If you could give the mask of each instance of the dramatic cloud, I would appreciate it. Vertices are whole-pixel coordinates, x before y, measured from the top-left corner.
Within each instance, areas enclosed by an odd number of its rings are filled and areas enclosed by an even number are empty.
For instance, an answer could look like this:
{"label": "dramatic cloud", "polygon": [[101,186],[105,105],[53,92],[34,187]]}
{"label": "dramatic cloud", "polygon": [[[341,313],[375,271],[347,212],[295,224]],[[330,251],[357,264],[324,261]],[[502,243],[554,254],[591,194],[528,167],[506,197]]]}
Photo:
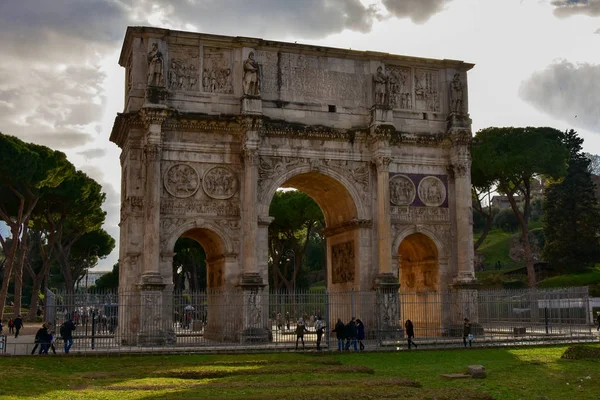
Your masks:
{"label": "dramatic cloud", "polygon": [[429,18],[443,10],[444,5],[450,2],[452,0],[383,0],[383,3],[387,9],[392,15],[400,18],[404,17],[408,17],[415,23],[421,24],[426,22]]}
{"label": "dramatic cloud", "polygon": [[600,16],[600,0],[554,0],[550,3],[555,7],[554,12],[555,15],[562,18],[580,14],[595,17]]}
{"label": "dramatic cloud", "polygon": [[520,96],[539,110],[553,117],[564,121],[576,127],[587,129],[600,134],[600,95],[600,65],[588,64],[580,64],[576,65],[564,60],[553,64],[541,71],[536,72],[526,81],[522,83],[520,90]]}

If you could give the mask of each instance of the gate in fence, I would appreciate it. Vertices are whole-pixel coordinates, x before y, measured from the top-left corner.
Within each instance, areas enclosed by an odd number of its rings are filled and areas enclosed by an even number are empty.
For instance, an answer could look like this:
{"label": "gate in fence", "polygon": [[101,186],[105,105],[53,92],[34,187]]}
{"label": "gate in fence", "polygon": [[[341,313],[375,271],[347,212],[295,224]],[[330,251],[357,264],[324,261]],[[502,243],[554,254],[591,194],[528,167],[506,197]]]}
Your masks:
{"label": "gate in fence", "polygon": [[[138,293],[94,292],[77,293],[69,296],[63,293],[49,294],[46,306],[47,318],[58,326],[68,318],[72,318],[77,325],[74,350],[115,349],[122,351],[142,351],[144,347],[127,346],[132,340],[122,337],[129,332],[119,328],[120,321],[128,321],[128,325],[142,322],[129,320],[140,315],[140,309],[168,306],[172,317],[167,326],[161,320],[142,330],[147,333],[168,331],[172,340],[151,348],[191,351],[196,349],[221,350],[240,348],[282,350],[296,347],[298,322],[301,318],[307,329],[303,337],[306,347],[314,349],[316,342],[315,322],[320,318],[325,326],[322,347],[327,348],[336,342],[334,328],[338,319],[346,323],[353,317],[361,319],[365,327],[365,343],[368,348],[396,348],[404,344],[404,323],[408,318],[413,322],[416,337],[422,342],[437,346],[462,345],[462,317],[470,318],[477,341],[493,344],[504,344],[529,340],[538,341],[561,340],[587,340],[594,337],[589,319],[588,288],[569,288],[548,290],[474,290],[466,295],[464,291],[410,292],[360,292],[330,293],[326,291],[297,291],[293,293],[273,291],[259,294],[262,298],[249,300],[239,293],[214,292],[178,293],[158,304],[144,304]],[[240,330],[242,318],[255,318],[250,323],[253,329]],[[265,304],[268,311],[262,314],[249,309],[254,304]],[[461,319],[456,319],[456,310],[462,310]],[[125,304],[118,303],[125,298]]]}

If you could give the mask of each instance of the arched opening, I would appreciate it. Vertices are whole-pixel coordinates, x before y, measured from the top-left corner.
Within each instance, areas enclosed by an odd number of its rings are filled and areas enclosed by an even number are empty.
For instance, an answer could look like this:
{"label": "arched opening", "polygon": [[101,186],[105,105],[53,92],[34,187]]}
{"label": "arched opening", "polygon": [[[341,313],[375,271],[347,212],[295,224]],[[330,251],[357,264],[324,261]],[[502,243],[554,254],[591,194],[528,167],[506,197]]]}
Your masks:
{"label": "arched opening", "polygon": [[440,275],[439,266],[439,256],[436,244],[426,235],[422,233],[414,233],[403,239],[398,248],[398,274],[400,282],[400,289],[401,317],[405,322],[408,318],[412,321],[418,336],[434,336],[440,333],[442,324],[441,317]]}
{"label": "arched opening", "polygon": [[222,291],[225,285],[226,261],[226,251],[224,241],[217,233],[207,228],[192,228],[180,235],[174,246],[173,263],[172,269],[174,294],[173,298],[174,322],[175,332],[188,336],[191,335],[198,338],[221,337],[223,332],[225,310],[221,310],[221,301],[216,298],[221,295],[215,292]]}

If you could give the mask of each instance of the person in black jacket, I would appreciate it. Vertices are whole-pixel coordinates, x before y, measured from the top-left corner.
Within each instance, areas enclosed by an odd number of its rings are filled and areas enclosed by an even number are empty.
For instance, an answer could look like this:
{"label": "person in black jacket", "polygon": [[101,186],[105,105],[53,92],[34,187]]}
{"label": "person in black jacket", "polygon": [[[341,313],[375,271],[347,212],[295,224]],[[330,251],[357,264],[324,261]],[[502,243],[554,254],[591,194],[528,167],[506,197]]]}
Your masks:
{"label": "person in black jacket", "polygon": [[408,347],[409,351],[411,349],[411,345],[414,345],[415,349],[418,347],[416,343],[414,343],[412,339],[414,339],[415,334],[414,333],[414,326],[411,320],[409,318],[405,323],[405,328],[407,337]]}
{"label": "person in black jacket", "polygon": [[70,318],[62,324],[60,328],[60,333],[63,339],[64,343],[64,348],[65,354],[68,354],[73,343],[73,332],[76,328],[72,320]]}
{"label": "person in black jacket", "polygon": [[351,320],[346,326],[346,337],[347,341],[346,343],[345,350],[349,350],[350,345],[352,344],[354,348],[354,351],[358,351],[357,341],[357,337],[358,333],[356,325],[356,320],[353,316]]}
{"label": "person in black jacket", "polygon": [[20,314],[14,321],[15,337],[16,338],[17,338],[19,334],[20,329],[23,327],[23,321]]}
{"label": "person in black jacket", "polygon": [[34,344],[35,343],[30,355],[34,355],[37,348],[39,347],[39,354],[48,354],[48,350],[50,346],[51,337],[49,331],[49,325],[47,322],[42,325],[42,327],[36,332]]}
{"label": "person in black jacket", "polygon": [[334,329],[332,332],[335,332],[338,344],[338,351],[343,351],[344,342],[345,336],[344,337],[345,326],[341,319],[338,319]]}

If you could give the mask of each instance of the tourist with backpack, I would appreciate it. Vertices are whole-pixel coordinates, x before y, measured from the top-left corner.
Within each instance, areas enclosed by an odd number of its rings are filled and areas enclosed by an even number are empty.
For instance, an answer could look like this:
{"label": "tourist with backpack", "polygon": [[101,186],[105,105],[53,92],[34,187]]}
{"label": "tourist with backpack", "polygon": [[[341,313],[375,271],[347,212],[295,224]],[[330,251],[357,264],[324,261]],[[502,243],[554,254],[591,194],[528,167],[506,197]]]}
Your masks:
{"label": "tourist with backpack", "polygon": [[64,342],[64,350],[65,354],[68,354],[73,344],[73,331],[77,328],[70,318],[62,324],[60,328],[60,334]]}

